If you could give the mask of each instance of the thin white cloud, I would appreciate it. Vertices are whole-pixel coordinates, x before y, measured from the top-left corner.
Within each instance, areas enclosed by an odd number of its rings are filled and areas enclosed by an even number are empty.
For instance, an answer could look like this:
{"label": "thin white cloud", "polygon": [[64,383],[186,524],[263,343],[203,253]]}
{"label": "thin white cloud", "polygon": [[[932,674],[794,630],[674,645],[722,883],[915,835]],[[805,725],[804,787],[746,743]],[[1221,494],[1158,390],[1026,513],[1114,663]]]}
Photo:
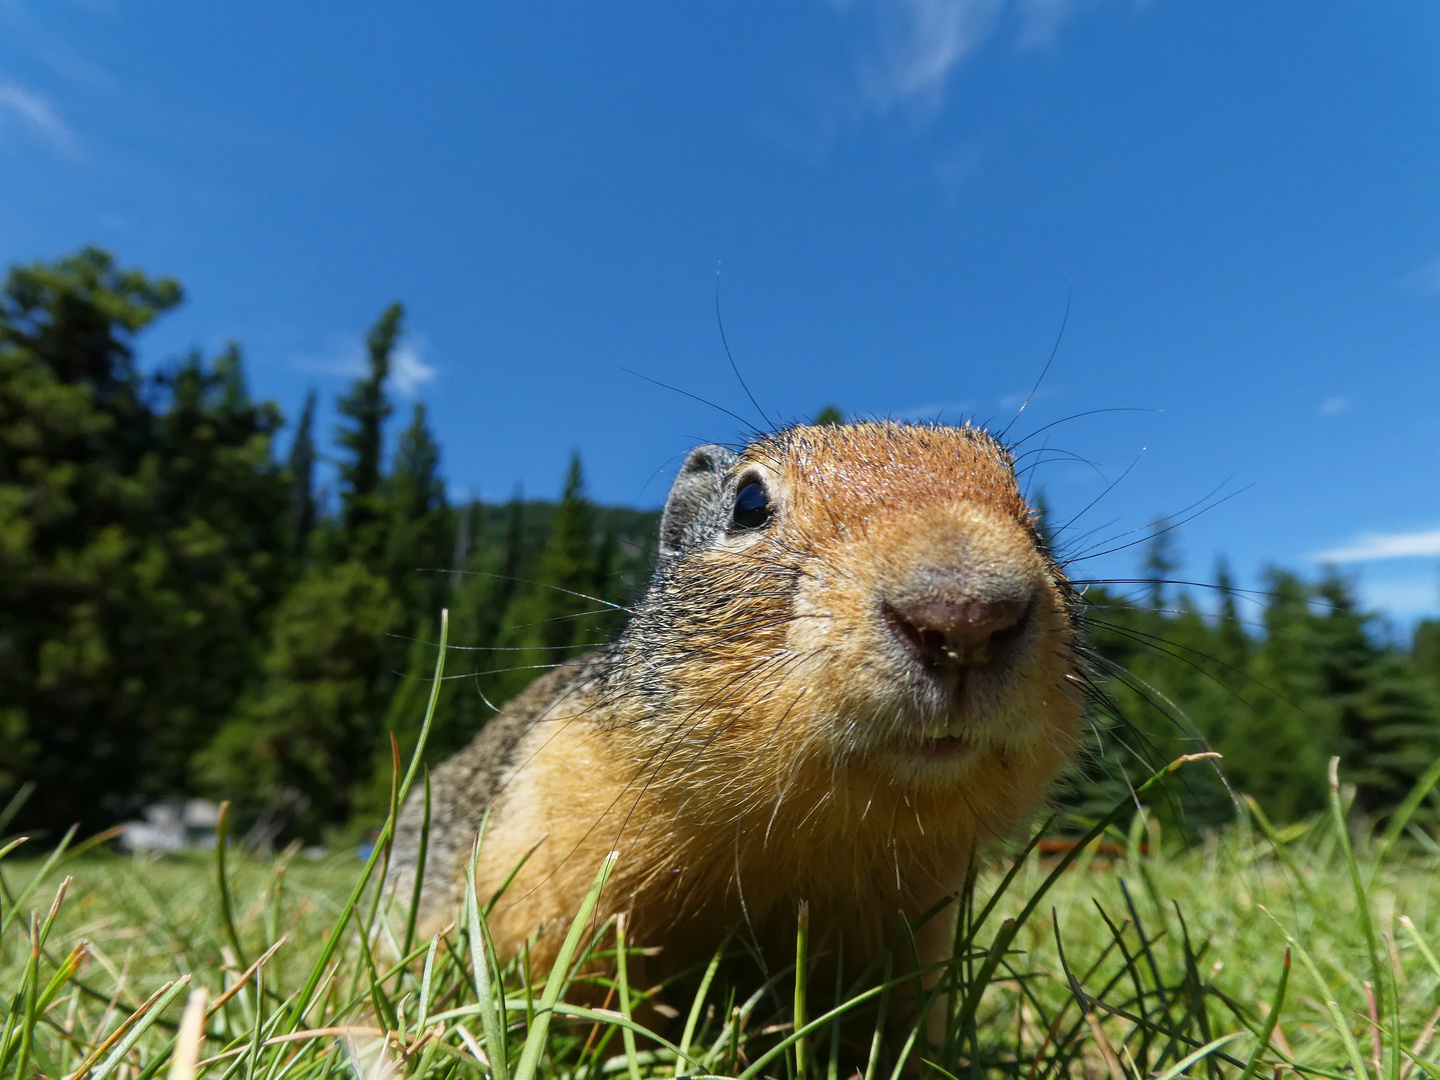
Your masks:
{"label": "thin white cloud", "polygon": [[1346,546],[1316,553],[1312,557],[1316,562],[1327,563],[1363,562],[1403,558],[1440,556],[1440,527],[1434,530],[1406,533],[1364,533]]}
{"label": "thin white cloud", "polygon": [[79,141],[70,127],[66,124],[52,104],[44,97],[11,82],[0,82],[0,128],[14,122],[66,157],[80,157]]}
{"label": "thin white cloud", "polygon": [[[996,33],[1002,20],[1014,26],[1017,49],[1049,48],[1055,46],[1063,29],[1085,7],[1098,0],[987,0],[831,0],[842,12],[855,12],[868,23],[858,68],[859,86],[865,112],[883,116],[902,109],[931,115],[942,106],[950,77],[962,63]],[[1436,262],[1437,290],[1440,290],[1440,259]],[[1007,6],[1014,11],[1013,17],[1005,18]],[[1135,7],[1142,7],[1147,0],[1136,0]]]}
{"label": "thin white cloud", "polygon": [[990,35],[1006,0],[877,0],[869,6],[875,19],[875,38],[873,48],[860,64],[860,86],[867,103],[874,112],[885,114],[903,106],[933,112],[943,103],[944,91],[952,71]]}
{"label": "thin white cloud", "polygon": [[423,360],[421,353],[422,341],[406,341],[395,348],[391,360],[391,379],[396,392],[407,398],[413,398],[418,394],[420,387],[434,379],[438,373],[436,368]]}
{"label": "thin white cloud", "polygon": [[[304,371],[350,379],[363,377],[368,369],[368,358],[363,340],[350,336],[335,336],[324,352],[317,354],[302,354],[294,358],[294,365]],[[396,346],[391,355],[389,386],[401,397],[411,399],[417,396],[421,387],[438,376],[438,369],[424,359],[427,343],[423,337],[407,337]]]}
{"label": "thin white cloud", "polygon": [[1319,408],[1319,412],[1323,415],[1338,415],[1347,411],[1350,406],[1349,398],[1342,396],[1335,396],[1324,401]]}

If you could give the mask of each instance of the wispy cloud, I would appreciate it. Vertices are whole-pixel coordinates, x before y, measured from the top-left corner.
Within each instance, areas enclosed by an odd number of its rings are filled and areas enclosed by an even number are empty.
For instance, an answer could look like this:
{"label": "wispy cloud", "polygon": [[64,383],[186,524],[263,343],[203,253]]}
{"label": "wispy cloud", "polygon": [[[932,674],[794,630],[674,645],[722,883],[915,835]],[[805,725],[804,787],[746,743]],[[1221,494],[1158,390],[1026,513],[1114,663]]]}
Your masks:
{"label": "wispy cloud", "polygon": [[[344,378],[360,378],[368,371],[367,353],[363,341],[357,337],[337,335],[322,353],[297,355],[292,362],[301,370]],[[438,369],[423,358],[428,345],[424,337],[407,337],[396,346],[391,355],[389,386],[403,398],[416,398],[421,387],[437,377]]]}
{"label": "wispy cloud", "polygon": [[1342,396],[1336,396],[1325,400],[1319,407],[1320,415],[1338,415],[1347,411],[1350,406],[1349,398]]}
{"label": "wispy cloud", "polygon": [[1345,546],[1316,553],[1312,557],[1316,562],[1329,563],[1363,562],[1403,558],[1440,556],[1440,528],[1432,530],[1406,533],[1364,533]]}
{"label": "wispy cloud", "polygon": [[0,130],[14,122],[61,154],[73,158],[80,158],[80,144],[73,130],[66,124],[50,101],[41,95],[8,81],[0,81]]}
{"label": "wispy cloud", "polygon": [[438,373],[436,368],[423,359],[421,353],[423,342],[416,340],[402,342],[394,351],[391,358],[391,379],[395,389],[401,396],[411,398],[417,395],[421,386],[433,380]]}
{"label": "wispy cloud", "polygon": [[942,104],[946,85],[953,70],[990,35],[1006,0],[876,0],[867,6],[874,20],[874,43],[860,63],[860,84],[867,103],[874,112],[885,114],[903,106],[933,112]]}

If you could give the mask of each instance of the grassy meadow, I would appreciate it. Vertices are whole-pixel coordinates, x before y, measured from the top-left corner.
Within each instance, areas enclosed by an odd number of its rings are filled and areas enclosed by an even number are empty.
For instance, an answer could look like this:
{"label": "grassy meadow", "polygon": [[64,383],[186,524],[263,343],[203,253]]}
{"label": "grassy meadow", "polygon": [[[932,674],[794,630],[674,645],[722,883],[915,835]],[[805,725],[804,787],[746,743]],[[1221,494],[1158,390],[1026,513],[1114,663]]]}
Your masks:
{"label": "grassy meadow", "polygon": [[[444,938],[414,941],[405,899],[379,892],[386,834],[368,865],[338,854],[313,862],[293,848],[268,861],[229,851],[182,857],[119,857],[97,847],[58,848],[44,857],[13,843],[0,861],[4,897],[0,928],[0,1075],[93,1078],[386,1078],[399,1075],[507,1080],[698,1075],[805,1077],[995,1076],[1100,1078],[1305,1076],[1398,1078],[1440,1075],[1432,1037],[1440,1011],[1440,850],[1398,818],[1378,836],[1348,818],[1345,790],[1332,779],[1330,813],[1277,833],[1260,813],[1185,850],[1132,805],[1117,809],[1081,845],[1034,844],[981,873],[963,900],[934,915],[958,923],[956,958],[922,989],[945,1023],[917,1024],[904,940],[869,978],[839,988],[783,971],[748,999],[726,986],[718,957],[685,998],[664,992],[659,1034],[638,1023],[655,988],[629,985],[617,948],[617,927],[579,911],[556,971],[528,971],[523,959],[497,964],[487,947],[483,909],[471,901]],[[809,972],[808,930],[797,920],[797,963]],[[1140,797],[1160,798],[1163,775]]]}

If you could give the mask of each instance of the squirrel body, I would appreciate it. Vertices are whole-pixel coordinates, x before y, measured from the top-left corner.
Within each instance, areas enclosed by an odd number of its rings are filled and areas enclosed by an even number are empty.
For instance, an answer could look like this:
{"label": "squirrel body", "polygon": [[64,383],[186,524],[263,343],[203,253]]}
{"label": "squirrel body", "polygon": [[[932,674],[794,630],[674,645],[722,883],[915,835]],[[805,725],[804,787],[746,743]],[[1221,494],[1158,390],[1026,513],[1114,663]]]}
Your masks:
{"label": "squirrel body", "polygon": [[[1031,816],[1077,745],[1082,705],[1074,593],[1041,539],[1005,448],[979,428],[864,423],[788,429],[759,439],[737,453],[711,445],[693,451],[677,476],[664,512],[655,577],[618,640],[537,680],[489,722],[471,744],[435,772],[421,923],[433,932],[453,917],[476,832],[490,813],[477,873],[477,899],[484,905],[520,865],[489,917],[496,948],[507,957],[530,941],[531,960],[545,970],[606,853],[619,852],[599,913],[626,913],[633,944],[658,948],[650,972],[664,976],[708,957],[729,927],[742,924],[765,957],[793,959],[796,906],[808,901],[813,938],[843,940],[846,956],[864,962],[910,919],[961,887],[973,857]],[[393,877],[407,890],[417,869],[421,804],[412,793],[397,827]],[[940,957],[948,943],[948,918],[931,920],[916,937],[922,963]]]}

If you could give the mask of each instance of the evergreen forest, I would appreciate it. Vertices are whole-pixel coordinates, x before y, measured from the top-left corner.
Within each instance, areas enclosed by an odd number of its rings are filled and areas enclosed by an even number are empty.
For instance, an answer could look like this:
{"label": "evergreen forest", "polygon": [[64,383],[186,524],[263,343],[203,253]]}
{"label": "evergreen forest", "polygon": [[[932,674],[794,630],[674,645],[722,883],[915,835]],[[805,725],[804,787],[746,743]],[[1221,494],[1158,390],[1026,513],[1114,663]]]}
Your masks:
{"label": "evergreen forest", "polygon": [[[470,740],[502,703],[550,665],[613,636],[650,573],[658,513],[592,503],[576,453],[554,500],[450,501],[423,404],[395,417],[389,366],[406,324],[401,304],[380,311],[366,338],[367,369],[338,401],[339,430],[316,432],[314,394],[295,418],[249,394],[239,345],[141,370],[135,339],[184,299],[180,283],[122,267],[110,253],[90,247],[69,257],[10,268],[0,296],[0,805],[10,829],[56,837],[74,824],[93,834],[164,798],[191,795],[230,800],[245,840],[259,850],[292,840],[340,843],[368,833],[389,806],[393,733],[408,758],[430,693],[440,609],[449,608],[451,652],[426,756],[433,766]],[[1161,816],[1189,834],[1231,819],[1243,794],[1278,824],[1322,810],[1326,761],[1339,754],[1359,812],[1382,820],[1440,755],[1440,622],[1423,621],[1405,641],[1395,641],[1335,570],[1311,578],[1276,567],[1259,592],[1238,596],[1224,566],[1195,572],[1207,586],[1182,584],[1170,526],[1157,522],[1133,582],[1083,582],[1098,699],[1084,760],[1061,788],[1059,802],[1079,821],[1112,804],[1131,778],[1178,754],[1212,747],[1223,754],[1223,770],[1199,771]],[[336,464],[335,491],[321,489],[321,457]]]}

